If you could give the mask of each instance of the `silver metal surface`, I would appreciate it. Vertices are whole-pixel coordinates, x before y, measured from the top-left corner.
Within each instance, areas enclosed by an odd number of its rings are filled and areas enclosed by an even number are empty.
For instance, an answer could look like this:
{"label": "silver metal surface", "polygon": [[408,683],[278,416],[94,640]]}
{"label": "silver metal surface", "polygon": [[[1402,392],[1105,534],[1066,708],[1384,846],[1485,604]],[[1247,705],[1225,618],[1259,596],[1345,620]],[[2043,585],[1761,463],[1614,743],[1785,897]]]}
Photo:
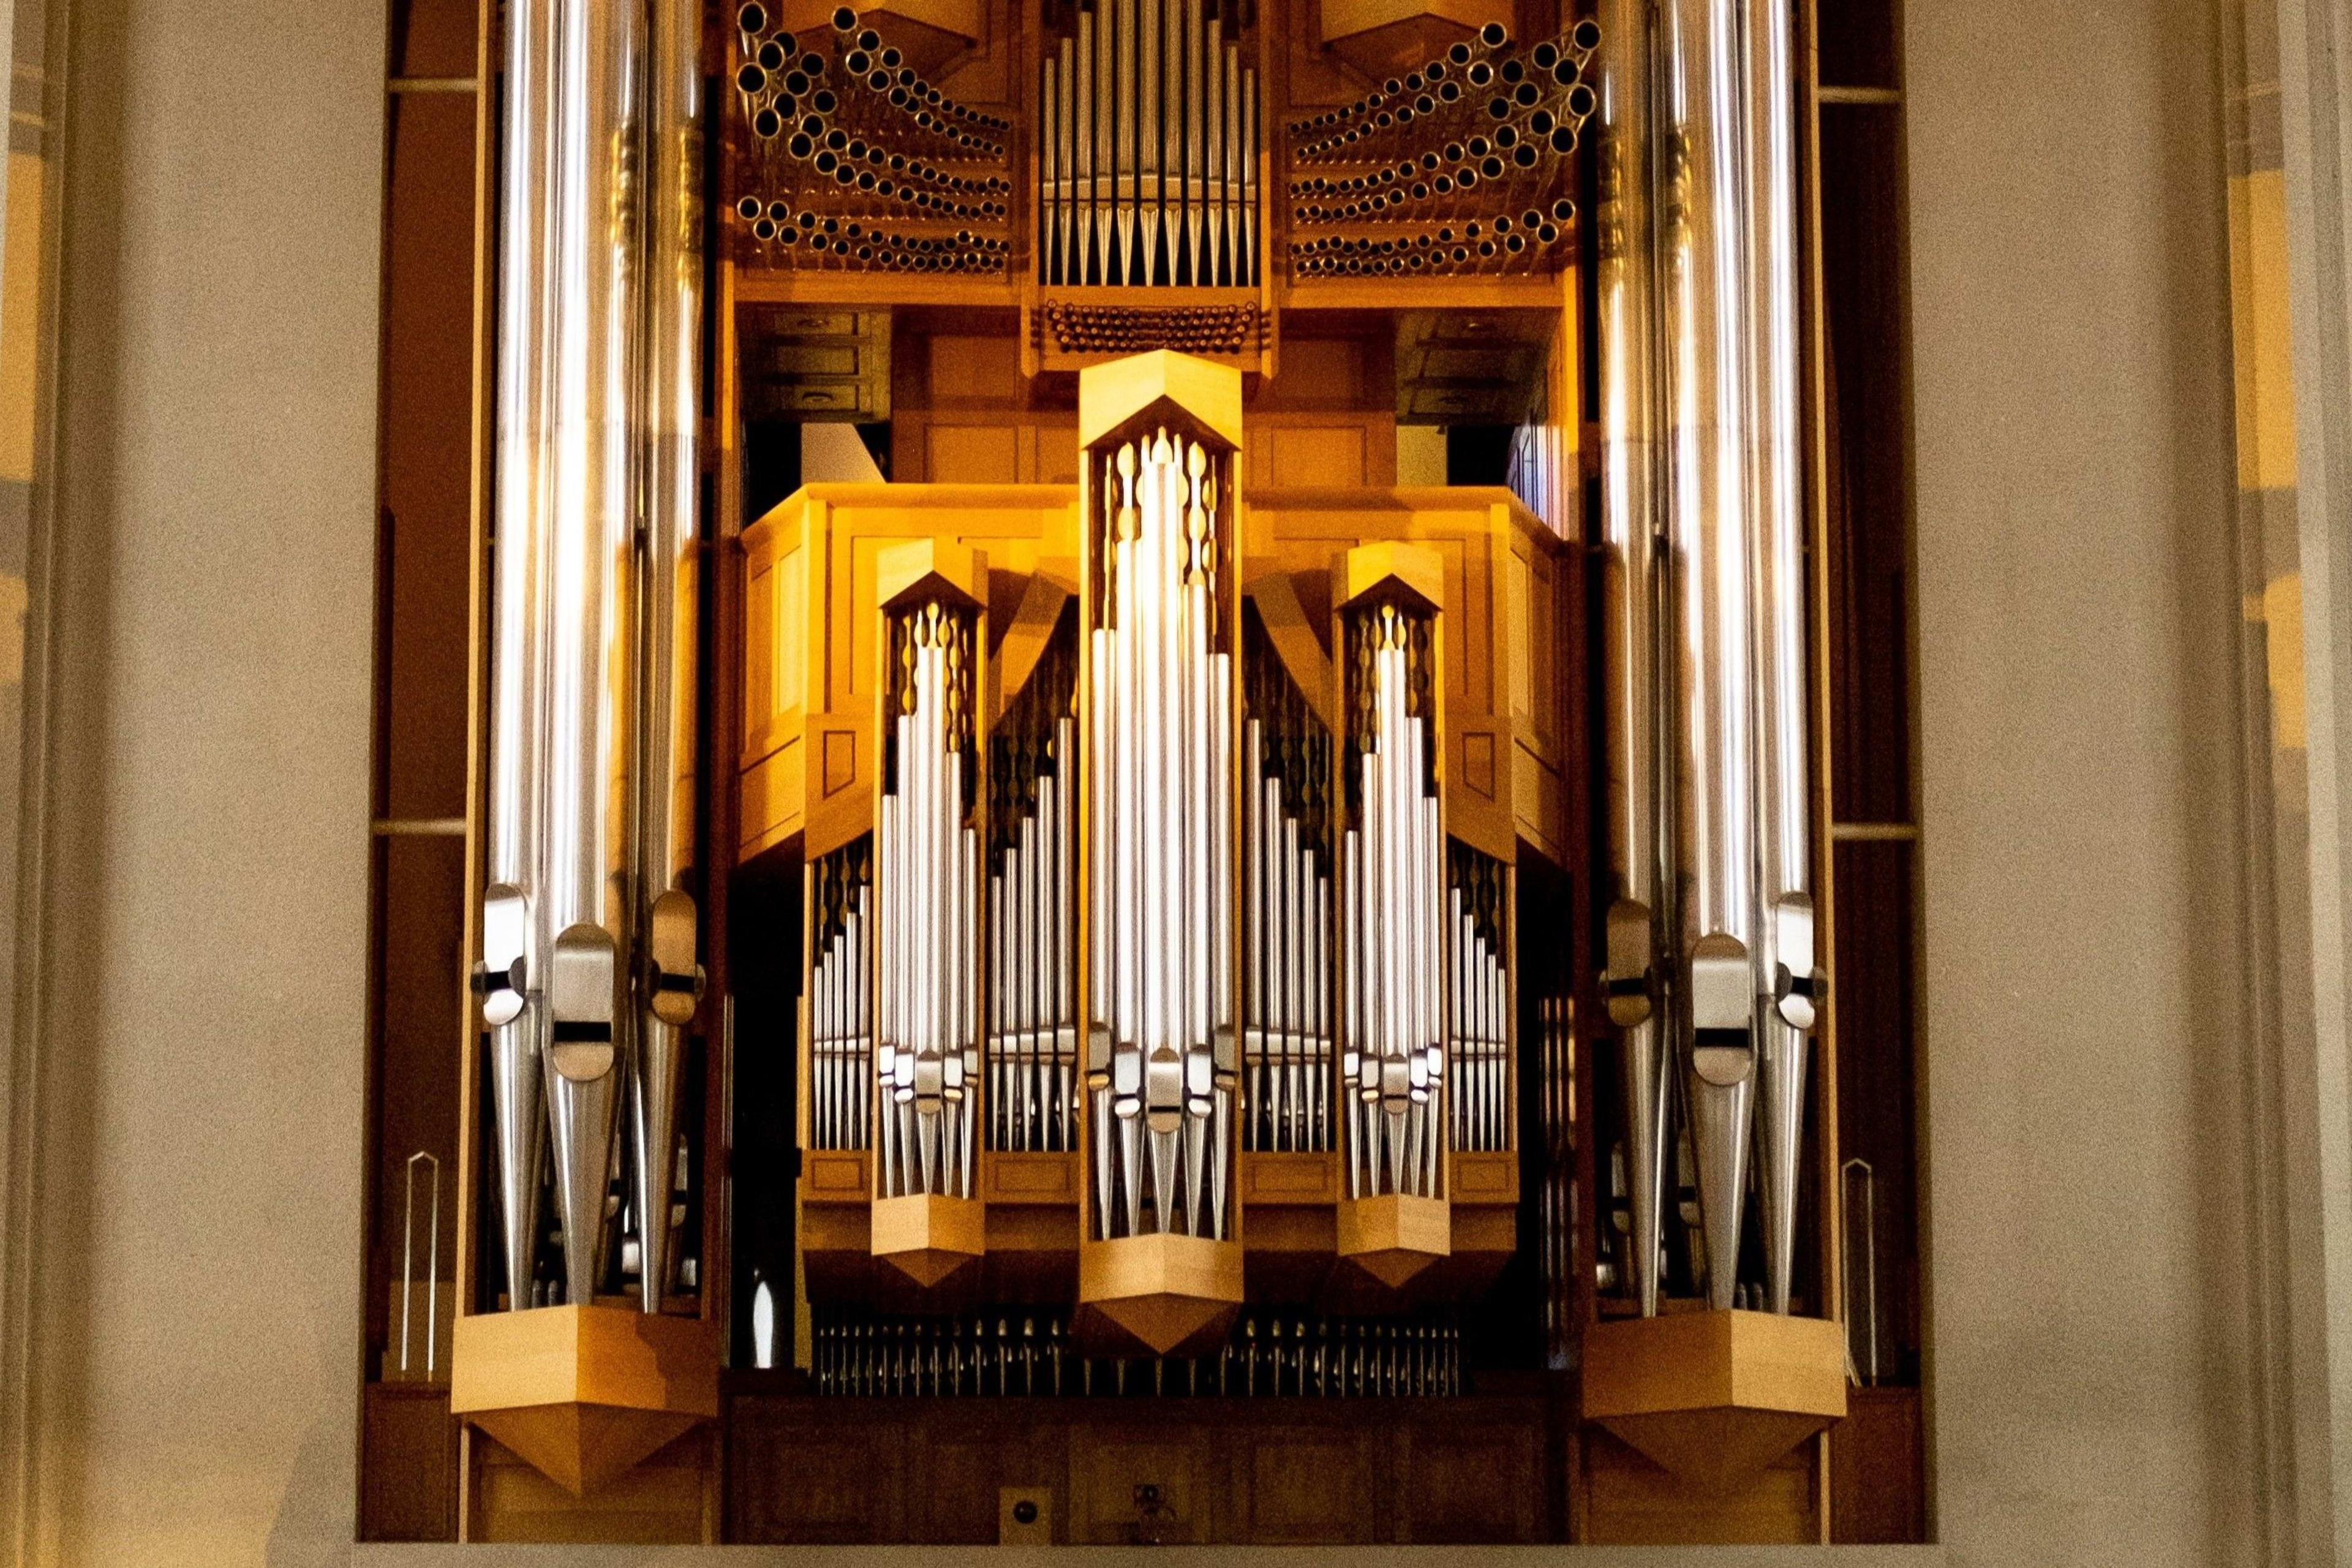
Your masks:
{"label": "silver metal surface", "polygon": [[1060,55],[1040,63],[1045,138],[1062,142],[1039,160],[1041,237],[1066,203],[1078,208],[1070,240],[1059,245],[1040,238],[1039,278],[1048,284],[1113,286],[1236,286],[1255,280],[1248,258],[1252,230],[1243,209],[1255,201],[1255,70],[1244,66],[1222,16],[1210,17],[1202,0],[1104,0],[1078,11],[1073,37],[1060,39]]}
{"label": "silver metal surface", "polygon": [[1353,952],[1348,1018],[1356,1029],[1346,1047],[1358,1114],[1350,1117],[1348,1163],[1351,1195],[1391,1193],[1433,1197],[1442,1195],[1441,1161],[1449,1042],[1444,978],[1451,931],[1446,915],[1442,819],[1432,767],[1434,718],[1415,693],[1430,690],[1430,623],[1415,611],[1386,602],[1352,608],[1343,616],[1346,701],[1355,788],[1342,848],[1347,896],[1340,925]]}
{"label": "silver metal surface", "polygon": [[1611,865],[1617,884],[1608,922],[1608,1008],[1621,1039],[1626,1104],[1633,1286],[1645,1312],[1654,1310],[1671,1057],[1684,1058],[1712,1300],[1719,1308],[1747,1298],[1736,1270],[1753,1121],[1765,1226],[1763,1300],[1785,1312],[1789,1302],[1809,1033],[1819,996],[1811,902],[1795,224],[1794,86],[1789,12],[1740,0],[1604,0],[1597,71],[1600,334]]}
{"label": "silver metal surface", "polygon": [[698,353],[701,328],[699,7],[686,0],[642,4],[520,0],[509,7],[502,252],[487,895],[480,988],[491,1037],[492,1090],[509,1304],[523,1307],[536,1225],[537,1121],[544,1102],[565,1246],[566,1298],[591,1300],[602,1272],[619,1108],[631,1092],[648,1202],[646,1307],[656,1310],[667,1272],[666,1214],[682,1039],[698,997],[694,908],[681,887],[694,842],[689,766],[694,748]]}
{"label": "silver metal surface", "polygon": [[1231,932],[1231,883],[1212,858],[1231,849],[1217,817],[1233,810],[1226,743],[1233,656],[1219,645],[1221,589],[1213,576],[1224,527],[1215,462],[1202,447],[1162,431],[1088,457],[1088,494],[1102,496],[1099,530],[1089,544],[1104,590],[1090,646],[1092,725],[1108,742],[1087,761],[1097,788],[1098,879],[1089,889],[1091,937],[1098,956],[1094,1009],[1108,1037],[1105,1071],[1116,1135],[1095,1142],[1098,1183],[1121,1202],[1099,1214],[1107,1236],[1155,1231],[1221,1235],[1224,1183],[1207,1169],[1229,1146],[1232,1062],[1219,1062],[1219,1039],[1233,1029],[1226,961],[1215,952],[1220,934]]}

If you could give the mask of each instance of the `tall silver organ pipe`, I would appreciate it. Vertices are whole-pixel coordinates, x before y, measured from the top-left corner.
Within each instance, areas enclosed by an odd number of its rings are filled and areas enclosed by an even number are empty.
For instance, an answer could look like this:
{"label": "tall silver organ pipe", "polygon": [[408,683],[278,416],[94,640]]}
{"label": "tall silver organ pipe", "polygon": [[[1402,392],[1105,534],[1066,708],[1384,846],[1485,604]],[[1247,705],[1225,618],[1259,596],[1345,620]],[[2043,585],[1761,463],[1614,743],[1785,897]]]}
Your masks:
{"label": "tall silver organ pipe", "polygon": [[1510,1068],[1513,1032],[1510,1009],[1509,870],[1501,861],[1457,842],[1448,845],[1451,1080],[1448,1090],[1453,1150],[1497,1152],[1512,1147]]}
{"label": "tall silver organ pipe", "polygon": [[[699,331],[698,6],[688,0],[517,0],[509,6],[491,727],[481,991],[489,1044],[509,1305],[528,1304],[542,1107],[566,1250],[566,1300],[592,1301],[601,1268],[616,1131],[634,1061],[645,1061],[636,1135],[659,1140],[639,1161],[666,1190],[677,1111],[677,1055],[698,994],[694,907],[681,882],[690,852],[693,594],[695,356]],[[656,1310],[667,1269],[658,1241],[644,1269],[646,1306]],[[639,1213],[667,1214],[667,1192]]]}
{"label": "tall silver organ pipe", "polygon": [[[1793,78],[1786,9],[1747,0],[1609,0],[1602,12],[1601,329],[1613,847],[1619,900],[1611,915],[1611,1012],[1626,1039],[1637,1276],[1645,1309],[1654,1306],[1654,1242],[1643,1230],[1663,1175],[1654,1037],[1670,1030],[1684,1047],[1710,1297],[1718,1309],[1733,1304],[1750,1137],[1760,1108],[1768,1301],[1788,1309],[1807,1043],[1820,992],[1811,916],[1794,232]],[[1650,976],[1655,954],[1673,963],[1676,984],[1660,988]],[[1671,1017],[1655,1010],[1661,990],[1674,994]]]}
{"label": "tall silver organ pipe", "polygon": [[926,1194],[965,1198],[974,1196],[977,1115],[981,849],[978,754],[973,715],[977,643],[974,611],[928,597],[887,610],[886,748],[875,828],[875,910],[880,941],[875,981],[875,1068],[877,1084],[877,1194],[885,1198]]}
{"label": "tall silver organ pipe", "polygon": [[1097,1230],[1102,1239],[1157,1232],[1224,1239],[1230,1228],[1227,1183],[1236,1085],[1231,973],[1234,920],[1232,893],[1234,660],[1226,632],[1229,460],[1192,438],[1160,428],[1089,453],[1086,490],[1097,616],[1088,653],[1090,1024],[1087,1068]]}
{"label": "tall silver organ pipe", "polygon": [[1333,763],[1330,731],[1307,701],[1253,616],[1245,619],[1243,800],[1244,1083],[1248,1109],[1244,1147],[1261,1152],[1325,1151],[1331,1148],[1335,1003],[1330,785]]}
{"label": "tall silver organ pipe", "polygon": [[1662,526],[1655,202],[1663,184],[1653,124],[1650,8],[1628,2],[1604,19],[1598,79],[1597,284],[1602,426],[1602,615],[1610,658],[1604,679],[1610,864],[1616,884],[1607,919],[1605,994],[1608,1015],[1619,1036],[1625,1113],[1633,1287],[1645,1316],[1656,1312],[1674,1023],[1665,1009],[1680,1001],[1657,984],[1662,934],[1675,929],[1665,847],[1675,821],[1660,788],[1672,773],[1659,753],[1671,700],[1657,647],[1664,621],[1657,545]]}
{"label": "tall silver organ pipe", "polygon": [[699,995],[695,903],[682,884],[693,871],[695,842],[697,536],[701,466],[696,447],[702,311],[701,11],[691,0],[655,0],[648,7],[651,62],[646,87],[648,164],[641,177],[650,203],[645,218],[646,353],[649,443],[644,492],[644,574],[638,608],[644,657],[638,732],[636,920],[650,966],[635,1050],[632,1132],[644,1307],[656,1312],[677,1267],[670,1249],[674,1159],[690,1022]]}
{"label": "tall silver organ pipe", "polygon": [[1385,596],[1343,613],[1347,738],[1342,760],[1346,825],[1339,850],[1344,939],[1342,1079],[1348,1091],[1347,1180],[1349,1198],[1393,1194],[1431,1198],[1444,1196],[1446,950],[1444,833],[1437,784],[1433,617]]}
{"label": "tall silver organ pipe", "polygon": [[990,807],[992,822],[988,886],[988,1045],[986,1056],[989,1146],[998,1150],[1062,1152],[1078,1148],[1078,1081],[1076,905],[1078,843],[1075,616],[1057,628],[1030,678],[990,737]]}
{"label": "tall silver organ pipe", "polygon": [[811,1051],[810,1147],[852,1151],[870,1147],[874,1094],[872,1006],[873,960],[872,837],[866,835],[813,861],[808,868],[811,928],[814,936],[808,1003]]}
{"label": "tall silver organ pipe", "polygon": [[1202,0],[1103,0],[1079,10],[1075,31],[1044,58],[1040,73],[1038,243],[1040,280],[1047,285],[1250,287],[1256,285],[1258,100],[1255,70],[1243,64],[1237,29]]}

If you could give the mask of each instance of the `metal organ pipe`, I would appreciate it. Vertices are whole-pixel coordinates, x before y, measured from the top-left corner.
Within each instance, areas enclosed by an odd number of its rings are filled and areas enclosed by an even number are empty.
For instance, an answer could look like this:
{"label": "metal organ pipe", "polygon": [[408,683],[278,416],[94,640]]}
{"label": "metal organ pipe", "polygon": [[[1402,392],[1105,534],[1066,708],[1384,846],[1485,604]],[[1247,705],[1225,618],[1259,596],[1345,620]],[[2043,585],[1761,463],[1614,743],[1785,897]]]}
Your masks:
{"label": "metal organ pipe", "polygon": [[976,921],[981,860],[972,714],[976,637],[972,613],[930,599],[888,616],[890,761],[877,804],[875,893],[885,936],[877,972],[875,1067],[885,1133],[877,1194],[972,1197],[979,1059],[975,975],[981,960]]}
{"label": "metal organ pipe", "polygon": [[1074,934],[1070,910],[1077,837],[1074,639],[1056,633],[1023,691],[1013,700],[992,741],[989,965],[991,986],[988,1061],[992,1147],[1019,1151],[1069,1151],[1077,1147],[1076,1115],[1076,1047]]}
{"label": "metal organ pipe", "polygon": [[526,1305],[536,1224],[538,1115],[548,1114],[569,1300],[593,1300],[604,1260],[604,1222],[619,1114],[635,1068],[637,1165],[646,1169],[646,1307],[657,1310],[667,1270],[665,1228],[682,1031],[698,998],[694,904],[681,886],[690,851],[693,658],[696,359],[699,332],[699,6],[688,1],[517,0],[509,8],[499,372],[490,767],[482,961],[476,976],[490,1044],[509,1305]]}
{"label": "metal organ pipe", "polygon": [[1656,647],[1664,625],[1656,542],[1663,524],[1659,474],[1655,195],[1661,177],[1653,124],[1651,53],[1654,44],[1645,7],[1626,4],[1603,26],[1598,99],[1598,310],[1601,363],[1602,615],[1611,656],[1603,682],[1607,735],[1609,849],[1616,886],[1607,919],[1606,1005],[1619,1035],[1625,1108],[1633,1284],[1644,1316],[1656,1312],[1674,1023],[1655,973],[1662,930],[1673,930],[1664,856],[1674,818],[1661,795],[1660,737],[1668,702]]}
{"label": "metal organ pipe", "polygon": [[1446,1069],[1443,827],[1434,767],[1433,654],[1429,616],[1385,599],[1348,613],[1345,619],[1350,821],[1341,841],[1344,929],[1350,950],[1349,1016],[1353,1026],[1343,1046],[1342,1074],[1349,1091],[1348,1195],[1442,1196],[1443,1110]]}
{"label": "metal organ pipe", "polygon": [[[1654,1310],[1657,1209],[1664,1166],[1663,1039],[1683,1047],[1712,1304],[1733,1305],[1751,1129],[1759,1110],[1768,1302],[1788,1308],[1807,1046],[1820,994],[1811,909],[1794,228],[1793,74],[1786,10],[1753,0],[1608,0],[1603,8],[1601,291],[1612,860],[1619,888],[1610,921],[1610,1009],[1626,1044],[1634,1279],[1645,1310]],[[1672,986],[1653,977],[1659,956],[1675,966]]]}
{"label": "metal organ pipe", "polygon": [[1095,984],[1088,1060],[1098,1233],[1104,1238],[1162,1231],[1223,1239],[1228,1228],[1223,1167],[1229,1153],[1235,1075],[1228,961],[1219,955],[1233,932],[1227,833],[1218,819],[1231,810],[1232,658],[1222,634],[1224,462],[1194,439],[1160,429],[1089,456],[1087,495],[1099,609],[1090,637],[1089,723],[1097,742],[1089,758],[1096,875],[1088,890]]}
{"label": "metal organ pipe", "polygon": [[1334,1060],[1330,1025],[1331,962],[1328,942],[1332,856],[1328,797],[1331,762],[1330,737],[1253,618],[1245,633],[1243,800],[1244,1080],[1249,1113],[1244,1146],[1271,1152],[1320,1151],[1332,1148],[1327,1083]]}
{"label": "metal organ pipe", "polygon": [[[1046,145],[1039,160],[1041,223],[1071,229],[1062,242],[1039,245],[1040,280],[1049,285],[1255,287],[1256,94],[1255,70],[1242,65],[1237,41],[1228,37],[1223,14],[1211,15],[1202,0],[1102,0],[1078,12],[1076,29],[1040,67]],[[1075,209],[1074,226],[1058,216]]]}

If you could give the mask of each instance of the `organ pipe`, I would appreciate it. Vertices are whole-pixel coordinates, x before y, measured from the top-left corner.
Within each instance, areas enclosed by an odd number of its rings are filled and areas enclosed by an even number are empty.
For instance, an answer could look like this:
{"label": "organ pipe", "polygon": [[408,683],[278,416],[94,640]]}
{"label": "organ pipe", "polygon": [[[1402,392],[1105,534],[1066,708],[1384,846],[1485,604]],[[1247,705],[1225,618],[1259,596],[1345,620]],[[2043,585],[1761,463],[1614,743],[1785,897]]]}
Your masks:
{"label": "organ pipe", "polygon": [[1093,589],[1086,707],[1088,738],[1090,1018],[1087,1068],[1095,1222],[1098,1239],[1163,1232],[1223,1240],[1229,1226],[1227,1182],[1238,1068],[1234,1056],[1232,974],[1234,671],[1230,636],[1229,458],[1191,434],[1158,424],[1111,440],[1088,453],[1084,497]]}
{"label": "organ pipe", "polygon": [[988,897],[988,1146],[1002,1150],[1062,1152],[1077,1148],[1076,931],[1074,907],[1078,839],[1075,623],[1066,619],[991,738],[989,797],[992,818]]}
{"label": "organ pipe", "polygon": [[1331,809],[1332,746],[1329,730],[1314,712],[1254,617],[1245,622],[1244,719],[1243,727],[1244,1072],[1248,1115],[1244,1146],[1270,1152],[1330,1149],[1334,1008]]}
{"label": "organ pipe", "polygon": [[1508,868],[1494,858],[1455,842],[1448,849],[1450,1042],[1453,1062],[1449,1089],[1451,1149],[1496,1152],[1512,1148],[1510,1079],[1511,1040]]}
{"label": "organ pipe", "polygon": [[1341,1077],[1347,1090],[1347,1184],[1349,1198],[1385,1194],[1441,1198],[1447,1064],[1444,832],[1438,789],[1434,616],[1402,595],[1381,592],[1343,610],[1346,717],[1339,868],[1344,942]]}
{"label": "organ pipe", "polygon": [[886,751],[875,828],[875,904],[878,930],[874,1060],[877,1089],[877,1195],[973,1197],[979,1079],[980,777],[973,710],[977,652],[976,614],[971,605],[950,603],[919,584],[887,611]]}
{"label": "organ pipe", "polygon": [[[650,1171],[639,1214],[665,1215],[684,1030],[698,999],[695,907],[685,887],[691,856],[696,354],[700,332],[698,6],[690,0],[517,0],[509,8],[504,145],[491,721],[482,962],[475,975],[490,1036],[492,1093],[509,1305],[525,1306],[537,1221],[539,1117],[547,1116],[569,1300],[592,1300],[604,1254],[604,1222],[621,1110],[633,1088],[638,1169]],[[663,1226],[645,1226],[644,1304],[657,1310],[668,1270]]]}
{"label": "organ pipe", "polygon": [[872,837],[865,836],[811,862],[808,872],[814,950],[809,987],[811,1057],[810,1147],[821,1149],[865,1149],[870,1147],[874,1093],[871,986],[873,976]]}
{"label": "organ pipe", "polygon": [[1255,287],[1258,140],[1256,72],[1244,64],[1223,12],[1212,15],[1202,0],[1103,0],[1078,12],[1075,31],[1040,63],[1039,280],[1062,286]]}
{"label": "organ pipe", "polygon": [[1656,1194],[1663,1184],[1663,1047],[1671,1037],[1685,1069],[1711,1301],[1733,1305],[1750,1136],[1759,1113],[1768,1302],[1787,1310],[1808,1036],[1820,994],[1811,917],[1796,344],[1793,93],[1789,17],[1781,6],[1733,0],[1670,0],[1654,10],[1614,0],[1603,11],[1601,310],[1612,864],[1618,885],[1610,920],[1609,994],[1626,1048],[1636,1280],[1645,1310],[1654,1310]]}

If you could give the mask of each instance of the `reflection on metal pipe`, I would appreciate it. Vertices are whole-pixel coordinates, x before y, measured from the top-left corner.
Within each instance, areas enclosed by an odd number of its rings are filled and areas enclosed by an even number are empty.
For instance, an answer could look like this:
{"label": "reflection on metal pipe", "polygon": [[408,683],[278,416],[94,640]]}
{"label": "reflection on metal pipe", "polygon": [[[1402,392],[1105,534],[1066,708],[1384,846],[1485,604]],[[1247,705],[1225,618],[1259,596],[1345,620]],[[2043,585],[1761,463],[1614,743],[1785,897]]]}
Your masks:
{"label": "reflection on metal pipe", "polygon": [[1451,1103],[1452,1148],[1461,1151],[1505,1151],[1512,1146],[1509,1066],[1513,1034],[1509,1013],[1508,868],[1494,858],[1458,843],[1448,843],[1448,870],[1452,1070],[1448,1091]]}
{"label": "reflection on metal pipe", "polygon": [[884,759],[876,820],[875,911],[882,937],[877,954],[874,1058],[884,1137],[875,1182],[877,1197],[932,1194],[972,1197],[979,1070],[976,975],[979,964],[980,780],[974,709],[978,650],[976,605],[949,593],[933,576],[887,605]]}
{"label": "reflection on metal pipe", "polygon": [[1599,100],[1597,282],[1601,363],[1602,607],[1609,661],[1603,690],[1607,729],[1609,847],[1617,889],[1608,914],[1605,987],[1609,1016],[1619,1034],[1626,1126],[1632,1282],[1644,1316],[1657,1311],[1666,1136],[1668,1043],[1676,1034],[1656,980],[1657,950],[1672,881],[1663,871],[1674,819],[1662,797],[1661,719],[1669,710],[1655,649],[1664,622],[1655,548],[1663,520],[1657,487],[1659,447],[1654,185],[1657,180],[1648,61],[1653,40],[1644,10],[1628,5],[1604,26]]}
{"label": "reflection on metal pipe", "polygon": [[695,903],[684,886],[694,859],[698,579],[695,568],[700,476],[696,437],[702,312],[701,7],[692,0],[656,0],[651,5],[646,102],[646,318],[647,351],[643,373],[647,393],[643,574],[637,610],[643,651],[635,828],[635,920],[648,975],[638,1005],[633,1154],[642,1237],[642,1306],[657,1312],[675,1270],[668,1215],[688,1039],[699,994]]}
{"label": "reflection on metal pipe", "polygon": [[1089,919],[1095,969],[1088,1065],[1098,1237],[1160,1232],[1224,1239],[1230,1225],[1224,1181],[1237,1074],[1227,945],[1233,930],[1227,834],[1232,804],[1233,658],[1225,633],[1228,458],[1163,427],[1088,454],[1087,495],[1097,622],[1088,634],[1091,808],[1096,857]]}
{"label": "reflection on metal pipe", "polygon": [[872,1025],[868,991],[872,973],[871,930],[872,837],[865,836],[816,859],[808,868],[814,952],[809,994],[811,1054],[810,1146],[820,1149],[864,1149],[871,1146]]}
{"label": "reflection on metal pipe", "polygon": [[[1609,654],[1612,870],[1608,991],[1625,1066],[1636,1289],[1645,1311],[1655,1310],[1655,1231],[1664,1164],[1665,1039],[1682,1047],[1712,1304],[1721,1309],[1748,1295],[1737,1275],[1751,1140],[1759,1150],[1767,1276],[1755,1293],[1782,1312],[1790,1301],[1808,1038],[1820,996],[1811,905],[1794,241],[1793,74],[1786,9],[1725,0],[1606,1],[1598,83],[1605,632]],[[1657,984],[1659,960],[1671,962],[1677,984]]]}
{"label": "reflection on metal pipe", "polygon": [[1433,619],[1426,605],[1383,591],[1363,597],[1342,610],[1346,725],[1341,797],[1342,926],[1349,951],[1341,1075],[1349,1093],[1346,1195],[1350,1198],[1386,1194],[1440,1198],[1447,1048],[1444,1007],[1444,832],[1438,791]]}
{"label": "reflection on metal pipe", "polygon": [[1076,743],[1076,618],[1074,606],[1057,626],[1026,684],[1010,702],[990,739],[987,1102],[991,1149],[1062,1152],[1078,1147],[1076,933],[1072,903],[1078,834]]}
{"label": "reflection on metal pipe", "polygon": [[[694,357],[699,335],[699,7],[682,0],[653,5],[519,0],[509,7],[506,114],[491,749],[483,961],[476,978],[488,1027],[510,1305],[524,1306],[532,1232],[535,1121],[545,1100],[570,1300],[590,1302],[601,1278],[618,1115],[639,1052],[642,1131],[657,1133],[655,1179],[666,1185],[681,1029],[699,995],[693,905],[678,884],[691,844],[691,792],[677,775],[690,765],[694,590],[688,557],[695,526]],[[647,1270],[647,1307],[658,1307],[661,1276]]]}
{"label": "reflection on metal pipe", "polygon": [[1040,64],[1048,129],[1074,117],[1077,132],[1038,162],[1039,212],[1047,216],[1073,206],[1082,214],[1075,244],[1039,246],[1040,280],[1050,285],[1249,287],[1256,282],[1254,217],[1256,186],[1255,72],[1243,64],[1225,14],[1210,15],[1202,0],[1105,0],[1078,11],[1074,33]]}
{"label": "reflection on metal pipe", "polygon": [[1331,736],[1282,664],[1256,616],[1245,613],[1243,799],[1244,1098],[1250,1112],[1243,1133],[1246,1149],[1274,1152],[1331,1149],[1330,1079],[1333,1065],[1331,928]]}

